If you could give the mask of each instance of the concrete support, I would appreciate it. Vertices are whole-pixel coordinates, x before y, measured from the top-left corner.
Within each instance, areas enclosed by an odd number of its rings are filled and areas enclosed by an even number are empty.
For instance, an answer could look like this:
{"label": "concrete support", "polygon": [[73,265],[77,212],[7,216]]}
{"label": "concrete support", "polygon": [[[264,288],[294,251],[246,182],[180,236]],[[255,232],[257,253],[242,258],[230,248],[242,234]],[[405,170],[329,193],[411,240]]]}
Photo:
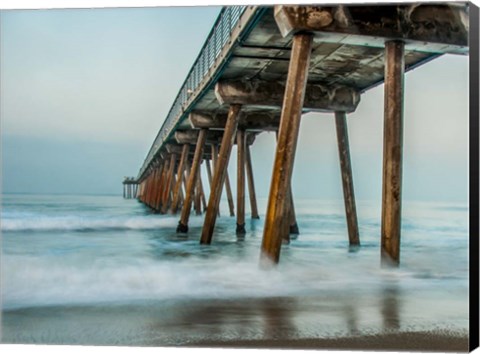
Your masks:
{"label": "concrete support", "polygon": [[274,263],[278,263],[280,255],[282,227],[285,228],[285,219],[288,219],[288,193],[290,185],[302,111],[313,39],[311,34],[302,33],[293,36],[292,49],[281,116],[278,140],[269,196],[262,243],[262,261],[269,260]]}
{"label": "concrete support", "polygon": [[229,109],[229,113],[223,136],[219,155],[215,168],[212,185],[212,189],[210,194],[200,242],[202,244],[210,244],[212,237],[219,206],[222,187],[225,179],[227,169],[232,147],[235,139],[241,105],[231,105]]}
{"label": "concrete support", "polygon": [[188,222],[190,214],[192,200],[192,196],[197,178],[197,174],[199,171],[200,164],[202,158],[206,135],[206,130],[202,128],[199,132],[193,161],[189,175],[186,192],[184,204],[182,208],[181,218],[177,227],[177,232],[184,233],[188,232]]}
{"label": "concrete support", "polygon": [[347,224],[348,231],[349,243],[352,246],[356,246],[360,245],[358,225],[355,199],[350,155],[348,133],[345,112],[335,112],[335,118],[337,138],[343,190]]}
{"label": "concrete support", "polygon": [[384,106],[384,138],[383,161],[382,219],[381,228],[381,254],[382,264],[398,265],[400,260],[401,209],[402,193],[402,161],[403,139],[403,106],[404,84],[404,43],[400,41],[390,41],[385,44],[385,83]]}
{"label": "concrete support", "polygon": [[173,198],[171,207],[171,211],[174,215],[177,213],[181,192],[181,187],[183,179],[183,175],[185,170],[186,161],[189,153],[190,148],[190,144],[184,144],[182,148],[182,152],[179,163],[177,171],[177,178],[176,183],[174,189]]}
{"label": "concrete support", "polygon": [[245,226],[245,131],[240,129],[237,133],[237,214],[236,235],[242,235],[246,233]]}
{"label": "concrete support", "polygon": [[[238,128],[251,131],[268,131],[277,130],[279,125],[280,117],[276,112],[255,112],[249,113],[243,112],[243,113],[239,121]],[[214,113],[193,111],[189,116],[189,121],[192,127],[197,128],[222,129],[225,127],[228,113]]]}
{"label": "concrete support", "polygon": [[[284,81],[278,81],[274,82],[255,79],[255,80],[240,79],[219,81],[215,87],[215,93],[217,98],[221,104],[228,104],[235,102],[245,105],[277,107],[282,107],[283,99],[286,88]],[[349,112],[353,112],[356,108],[360,100],[360,93],[355,89],[345,86],[328,87],[320,84],[309,84],[306,89],[304,108],[310,111],[327,112],[332,112],[338,110]]]}
{"label": "concrete support", "polygon": [[254,181],[253,170],[251,158],[250,148],[247,143],[245,147],[246,167],[247,180],[248,184],[249,195],[251,210],[251,219],[259,219],[255,188]]}
{"label": "concrete support", "polygon": [[392,38],[403,38],[407,43],[407,49],[433,53],[456,53],[461,54],[468,51],[468,5],[450,6],[445,3],[410,3],[401,4],[397,3],[383,4],[374,10],[370,7],[359,7],[352,3],[334,6],[323,6],[319,3],[313,6],[293,5],[277,5],[274,9],[275,19],[283,38],[296,33],[314,32],[316,37],[321,39],[322,43],[341,43],[348,46],[357,45],[367,46],[378,48]]}

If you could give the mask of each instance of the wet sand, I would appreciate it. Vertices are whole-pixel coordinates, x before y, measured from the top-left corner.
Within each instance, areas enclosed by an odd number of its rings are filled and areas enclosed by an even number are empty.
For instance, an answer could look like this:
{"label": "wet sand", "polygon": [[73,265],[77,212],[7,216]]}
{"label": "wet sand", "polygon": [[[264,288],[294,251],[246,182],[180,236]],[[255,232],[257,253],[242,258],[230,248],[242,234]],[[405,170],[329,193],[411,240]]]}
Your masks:
{"label": "wet sand", "polygon": [[188,346],[202,348],[206,347],[217,348],[259,348],[264,349],[268,348],[275,349],[311,349],[320,350],[324,349],[345,350],[413,351],[428,352],[468,352],[468,347],[469,341],[468,336],[458,333],[445,331],[431,332],[423,332],[387,333],[374,335],[332,338],[313,338],[291,339],[261,340],[246,340],[220,341],[202,341]]}
{"label": "wet sand", "polygon": [[7,344],[47,344],[182,347],[318,349],[370,350],[468,352],[468,324],[445,311],[433,322],[431,313],[426,316],[418,311],[418,306],[398,305],[395,293],[387,292],[387,300],[379,301],[370,294],[369,301],[360,302],[360,297],[336,296],[242,299],[189,300],[142,302],[134,304],[101,304],[85,306],[59,306],[13,309],[3,312],[1,342]]}

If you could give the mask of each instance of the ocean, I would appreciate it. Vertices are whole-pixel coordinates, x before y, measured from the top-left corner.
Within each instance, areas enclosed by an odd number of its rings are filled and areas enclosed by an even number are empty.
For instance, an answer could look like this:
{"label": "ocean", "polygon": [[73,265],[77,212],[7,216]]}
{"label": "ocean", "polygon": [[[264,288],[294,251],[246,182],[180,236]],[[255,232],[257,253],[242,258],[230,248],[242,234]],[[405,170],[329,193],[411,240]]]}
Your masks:
{"label": "ocean", "polygon": [[228,216],[226,202],[222,204],[211,246],[199,245],[203,216],[191,215],[188,235],[176,235],[178,216],[156,214],[134,199],[124,199],[119,196],[35,195],[6,194],[2,196],[1,225],[1,292],[2,310],[1,343],[151,346],[192,345],[204,342],[250,340],[270,341],[290,339],[333,338],[411,332],[446,332],[468,337],[469,264],[468,251],[468,204],[403,202],[401,265],[398,269],[381,268],[380,263],[380,202],[357,201],[361,245],[359,249],[349,249],[343,201],[295,200],[300,235],[282,248],[279,266],[272,270],[263,270],[258,266],[266,200],[259,199],[260,220],[250,220],[247,209],[247,233],[243,239],[235,237],[235,218]]}

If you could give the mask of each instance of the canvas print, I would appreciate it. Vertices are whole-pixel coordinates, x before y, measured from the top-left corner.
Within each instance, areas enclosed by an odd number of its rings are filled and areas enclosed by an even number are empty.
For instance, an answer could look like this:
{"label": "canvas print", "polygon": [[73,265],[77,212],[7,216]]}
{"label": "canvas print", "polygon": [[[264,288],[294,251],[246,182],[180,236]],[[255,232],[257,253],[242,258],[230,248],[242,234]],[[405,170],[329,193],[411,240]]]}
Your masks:
{"label": "canvas print", "polygon": [[469,146],[479,146],[470,134],[470,83],[469,69],[478,68],[478,32],[477,6],[467,2],[441,2],[265,5],[64,9],[5,9],[1,11],[1,132],[2,154],[1,261],[1,344],[50,344],[127,346],[375,350],[464,352],[478,346],[478,333],[473,333],[478,303],[470,283],[475,242],[468,238],[479,231],[470,229],[470,183],[479,177],[470,175]]}

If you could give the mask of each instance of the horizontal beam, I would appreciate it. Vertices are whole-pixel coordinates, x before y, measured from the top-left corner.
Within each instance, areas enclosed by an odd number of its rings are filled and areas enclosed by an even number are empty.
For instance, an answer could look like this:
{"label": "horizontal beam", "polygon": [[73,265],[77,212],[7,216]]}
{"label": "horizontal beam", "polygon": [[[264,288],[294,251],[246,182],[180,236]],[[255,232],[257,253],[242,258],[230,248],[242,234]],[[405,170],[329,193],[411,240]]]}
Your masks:
{"label": "horizontal beam", "polygon": [[[251,80],[226,80],[217,82],[215,89],[215,93],[220,104],[236,104],[256,106],[282,107],[285,89],[285,82],[277,81]],[[337,111],[352,112],[355,110],[360,100],[360,93],[354,89],[346,86],[329,87],[319,84],[307,84],[303,106],[305,110],[321,112],[333,112]]]}
{"label": "horizontal beam", "polygon": [[[242,113],[239,121],[238,128],[242,130],[267,131],[278,130],[280,119],[280,115],[276,114],[263,112],[251,113],[244,112]],[[201,112],[195,111],[189,114],[189,122],[193,128],[224,129],[227,121],[227,113],[217,113],[213,114],[208,112]]]}
{"label": "horizontal beam", "polygon": [[[181,145],[186,144],[190,144],[194,145],[197,143],[199,131],[197,130],[184,130],[182,131],[176,131],[174,135],[177,143]],[[221,140],[223,132],[219,131],[206,131],[206,139],[205,144],[219,144]]]}
{"label": "horizontal beam", "polygon": [[469,26],[468,7],[466,3],[451,4],[441,3],[423,4],[416,3],[412,4],[390,4],[370,6],[360,5],[340,5],[332,7],[310,6],[293,6],[281,5],[275,6],[274,14],[277,25],[283,37],[299,32],[314,32],[317,41],[328,43],[336,43],[384,48],[385,42],[393,39],[405,41],[405,50],[410,50],[434,53],[468,54],[468,30]]}
{"label": "horizontal beam", "polygon": [[[175,131],[175,137],[177,141],[178,145],[169,144],[170,149],[177,151],[183,144],[190,144],[194,145],[196,143],[192,143],[192,141],[196,141],[194,137],[198,137],[199,130],[186,130],[182,131]],[[206,144],[220,145],[223,135],[223,131],[219,130],[210,130],[206,132]],[[248,145],[252,145],[255,142],[256,134],[251,132],[247,136],[246,141]],[[204,155],[208,155],[206,152]]]}

